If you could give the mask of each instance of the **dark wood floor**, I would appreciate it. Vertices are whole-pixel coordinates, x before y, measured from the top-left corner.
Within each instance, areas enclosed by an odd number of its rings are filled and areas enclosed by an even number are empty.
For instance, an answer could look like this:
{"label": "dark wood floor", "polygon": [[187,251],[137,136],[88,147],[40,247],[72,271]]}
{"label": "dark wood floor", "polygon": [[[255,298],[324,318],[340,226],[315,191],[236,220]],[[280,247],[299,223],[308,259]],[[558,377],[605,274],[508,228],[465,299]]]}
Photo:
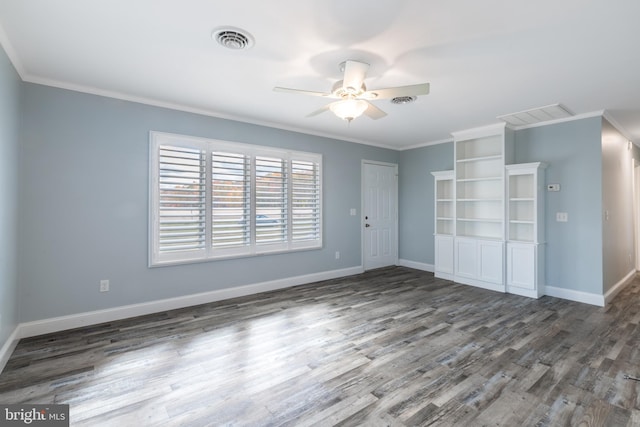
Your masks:
{"label": "dark wood floor", "polygon": [[73,426],[330,425],[402,426],[434,425],[481,426],[640,426],[640,382],[624,376],[640,378],[640,279],[629,286],[605,309],[548,297],[537,300],[492,292],[436,279],[429,273],[399,267],[368,272],[361,275],[22,340],[0,377],[0,403],[69,403]]}

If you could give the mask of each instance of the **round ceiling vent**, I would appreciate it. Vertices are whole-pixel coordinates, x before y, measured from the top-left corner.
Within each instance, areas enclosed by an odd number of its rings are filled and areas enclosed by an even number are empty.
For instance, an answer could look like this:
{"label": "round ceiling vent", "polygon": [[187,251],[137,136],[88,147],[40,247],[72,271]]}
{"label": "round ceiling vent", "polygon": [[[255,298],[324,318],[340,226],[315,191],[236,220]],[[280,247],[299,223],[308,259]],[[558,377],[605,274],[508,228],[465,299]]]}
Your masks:
{"label": "round ceiling vent", "polygon": [[400,97],[395,97],[391,99],[391,103],[396,104],[405,104],[410,103],[416,100],[418,98],[415,96],[398,96]]}
{"label": "round ceiling vent", "polygon": [[218,42],[223,47],[234,50],[240,50],[247,49],[253,46],[254,42],[253,37],[247,32],[238,28],[230,27],[225,27],[214,30],[211,37]]}

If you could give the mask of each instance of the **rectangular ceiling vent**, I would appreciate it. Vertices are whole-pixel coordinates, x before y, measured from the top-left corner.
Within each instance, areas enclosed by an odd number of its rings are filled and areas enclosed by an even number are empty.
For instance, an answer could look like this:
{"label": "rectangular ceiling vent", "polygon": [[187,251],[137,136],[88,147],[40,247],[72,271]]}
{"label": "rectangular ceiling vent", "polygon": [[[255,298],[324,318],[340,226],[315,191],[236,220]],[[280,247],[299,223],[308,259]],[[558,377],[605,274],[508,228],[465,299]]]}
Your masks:
{"label": "rectangular ceiling vent", "polygon": [[560,104],[554,104],[519,112],[498,116],[497,118],[504,121],[508,124],[515,127],[531,125],[543,122],[560,119],[573,116],[573,114]]}

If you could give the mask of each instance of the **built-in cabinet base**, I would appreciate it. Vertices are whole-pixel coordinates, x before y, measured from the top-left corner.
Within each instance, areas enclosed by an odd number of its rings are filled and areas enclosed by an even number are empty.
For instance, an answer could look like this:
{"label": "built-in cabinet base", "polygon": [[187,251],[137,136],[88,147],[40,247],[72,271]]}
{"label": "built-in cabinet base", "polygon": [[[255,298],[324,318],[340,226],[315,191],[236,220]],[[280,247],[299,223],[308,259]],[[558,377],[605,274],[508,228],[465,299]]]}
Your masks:
{"label": "built-in cabinet base", "polygon": [[507,248],[507,269],[506,288],[507,292],[534,298],[538,298],[544,295],[544,285],[543,281],[544,273],[544,245],[529,243],[522,243],[508,242],[506,246]]}
{"label": "built-in cabinet base", "polygon": [[454,251],[453,236],[439,235],[434,236],[435,246],[435,267],[434,276],[448,280],[453,280],[454,274]]}
{"label": "built-in cabinet base", "polygon": [[498,291],[504,292],[503,270],[504,246],[502,241],[486,240],[474,238],[455,237],[454,262],[455,268],[453,281]]}
{"label": "built-in cabinet base", "polygon": [[514,139],[512,131],[502,124],[454,133],[454,171],[433,171],[435,204],[434,209],[435,276],[486,289],[537,298],[544,294],[544,175],[545,163],[512,164],[514,157]]}

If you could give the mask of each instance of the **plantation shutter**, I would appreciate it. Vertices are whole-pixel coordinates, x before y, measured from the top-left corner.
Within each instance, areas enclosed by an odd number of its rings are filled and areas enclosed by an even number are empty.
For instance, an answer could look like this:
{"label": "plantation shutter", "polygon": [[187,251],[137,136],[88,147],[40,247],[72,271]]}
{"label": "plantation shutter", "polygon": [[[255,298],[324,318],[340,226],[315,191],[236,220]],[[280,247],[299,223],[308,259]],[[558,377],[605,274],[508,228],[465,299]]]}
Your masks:
{"label": "plantation shutter", "polygon": [[319,164],[315,162],[309,161],[294,160],[291,162],[292,190],[292,242],[296,241],[315,240],[320,238],[321,217],[320,206],[320,181]]}
{"label": "plantation shutter", "polygon": [[276,148],[155,132],[150,132],[149,266],[156,266],[322,248],[322,155],[293,151]]}
{"label": "plantation shutter", "polygon": [[190,251],[204,249],[205,245],[205,219],[206,213],[205,198],[206,194],[205,171],[205,151],[196,148],[178,147],[162,145],[159,148],[158,180],[158,214],[157,218],[158,248],[159,253],[182,251]]}
{"label": "plantation shutter", "polygon": [[270,244],[287,241],[287,174],[286,161],[282,159],[256,156],[255,161],[255,244]]}
{"label": "plantation shutter", "polygon": [[219,248],[250,246],[250,158],[243,154],[213,151],[212,156],[212,231],[211,245],[214,249]]}

